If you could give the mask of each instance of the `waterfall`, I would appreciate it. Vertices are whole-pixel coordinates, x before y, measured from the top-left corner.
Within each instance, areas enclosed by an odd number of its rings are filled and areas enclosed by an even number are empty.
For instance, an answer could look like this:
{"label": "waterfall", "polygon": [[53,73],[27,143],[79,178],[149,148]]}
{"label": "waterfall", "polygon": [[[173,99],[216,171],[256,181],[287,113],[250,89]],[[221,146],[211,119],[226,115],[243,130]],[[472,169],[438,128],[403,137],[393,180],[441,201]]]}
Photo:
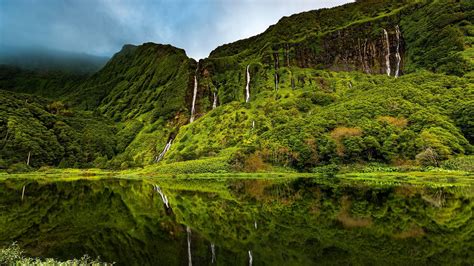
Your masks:
{"label": "waterfall", "polygon": [[159,193],[161,197],[164,204],[165,204],[166,208],[169,208],[169,202],[167,196],[163,193],[161,189],[158,185],[154,185],[154,190],[158,193]]}
{"label": "waterfall", "polygon": [[249,249],[248,253],[249,257],[249,266],[252,266],[253,262],[253,258],[252,253]]}
{"label": "waterfall", "polygon": [[386,65],[386,71],[388,76],[390,76],[391,71],[390,64],[390,45],[388,33],[385,29],[383,29],[385,37],[386,47],[386,53],[385,57]]}
{"label": "waterfall", "polygon": [[168,142],[163,150],[155,160],[155,162],[157,162],[161,161],[164,156],[169,149],[170,149],[171,145],[173,139],[170,139],[169,142]]}
{"label": "waterfall", "polygon": [[397,40],[396,55],[397,64],[395,73],[395,77],[399,77],[400,65],[401,61],[400,48],[400,41],[401,33],[398,25],[396,25],[396,36]]}
{"label": "waterfall", "polygon": [[[195,117],[194,118],[195,110],[195,106],[197,94],[198,86],[197,76],[195,74],[194,79],[194,87],[192,103],[191,114],[190,123],[192,123],[194,121]],[[197,70],[196,71],[197,73]]]}
{"label": "waterfall", "polygon": [[247,65],[246,70],[246,80],[247,78],[246,83],[246,102],[249,102],[250,98],[250,90],[249,86],[250,82],[250,78],[249,67],[251,65]]}
{"label": "waterfall", "polygon": [[252,130],[255,129],[255,121],[252,121]]}
{"label": "waterfall", "polygon": [[257,223],[255,219],[254,222],[254,228],[257,229]]}
{"label": "waterfall", "polygon": [[23,201],[25,193],[25,184],[22,189],[22,193],[21,200]]}
{"label": "waterfall", "polygon": [[275,86],[275,90],[278,91],[278,75],[276,72],[274,75]]}
{"label": "waterfall", "polygon": [[214,95],[212,109],[215,109],[217,106],[217,95],[215,91],[213,94],[213,97]]}
{"label": "waterfall", "polygon": [[216,262],[215,247],[214,243],[211,243],[211,251],[212,257],[211,262],[212,264]]}
{"label": "waterfall", "polygon": [[191,266],[192,266],[192,262],[191,249],[191,230],[189,226],[188,225],[186,229],[187,233],[187,237],[188,251],[188,265]]}

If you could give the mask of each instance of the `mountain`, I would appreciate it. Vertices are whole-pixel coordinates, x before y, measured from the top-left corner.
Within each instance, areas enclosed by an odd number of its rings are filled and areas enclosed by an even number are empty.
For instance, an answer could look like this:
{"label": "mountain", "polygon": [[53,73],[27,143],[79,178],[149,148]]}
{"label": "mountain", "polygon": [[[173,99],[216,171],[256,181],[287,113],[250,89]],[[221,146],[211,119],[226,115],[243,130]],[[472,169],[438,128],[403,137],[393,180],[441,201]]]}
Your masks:
{"label": "mountain", "polygon": [[[0,81],[0,89],[13,91],[3,93],[2,102],[13,102],[20,107],[23,97],[30,97],[36,106],[30,122],[25,122],[23,137],[31,134],[27,125],[40,123],[50,132],[56,132],[47,119],[69,124],[75,133],[69,135],[71,139],[78,139],[82,149],[75,149],[73,153],[79,160],[66,159],[60,166],[123,168],[156,164],[155,172],[171,172],[262,171],[282,168],[316,172],[319,167],[359,163],[380,163],[396,165],[438,165],[443,161],[458,156],[472,153],[474,104],[473,66],[474,6],[470,1],[389,1],[365,0],[329,9],[310,11],[284,18],[261,34],[216,48],[207,58],[197,62],[187,57],[184,50],[167,45],[148,43],[138,46],[126,45],[99,71],[91,75],[70,79],[47,78],[43,81],[34,73],[15,73],[3,75]],[[3,108],[0,139],[8,139],[5,143],[21,143],[22,147],[14,158],[2,148],[0,154],[6,168],[25,159],[33,146],[45,141],[40,138],[24,142],[5,133],[12,129],[10,120],[21,115],[15,108]],[[90,130],[87,134],[66,116],[48,108],[53,104],[75,114],[75,121],[88,121]],[[58,165],[58,159],[40,161],[35,165]],[[61,134],[48,135],[62,147]],[[38,147],[34,156],[47,158],[43,153],[50,153]],[[49,100],[19,93],[28,93],[49,97]]]}

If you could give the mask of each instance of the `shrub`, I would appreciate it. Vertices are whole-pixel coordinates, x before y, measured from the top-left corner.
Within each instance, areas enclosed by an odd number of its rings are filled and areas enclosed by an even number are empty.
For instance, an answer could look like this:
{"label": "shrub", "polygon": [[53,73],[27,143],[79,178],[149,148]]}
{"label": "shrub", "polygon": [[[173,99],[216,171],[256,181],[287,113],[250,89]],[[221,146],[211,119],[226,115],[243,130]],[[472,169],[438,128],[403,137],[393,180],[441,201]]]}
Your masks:
{"label": "shrub", "polygon": [[17,163],[10,165],[10,166],[7,170],[8,173],[20,173],[29,172],[33,170],[33,168],[25,163],[23,162],[19,162],[21,163]]}
{"label": "shrub", "polygon": [[439,157],[439,156],[437,152],[431,148],[427,148],[416,156],[416,160],[418,161],[420,165],[425,166],[439,166],[439,161],[438,163]]}

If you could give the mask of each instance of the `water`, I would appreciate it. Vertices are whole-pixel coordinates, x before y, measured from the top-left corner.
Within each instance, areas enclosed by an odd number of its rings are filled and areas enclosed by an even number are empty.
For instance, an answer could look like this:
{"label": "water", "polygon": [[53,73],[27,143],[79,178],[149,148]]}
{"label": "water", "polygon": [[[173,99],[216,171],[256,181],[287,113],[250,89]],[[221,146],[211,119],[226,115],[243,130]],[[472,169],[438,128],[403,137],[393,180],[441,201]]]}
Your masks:
{"label": "water", "polygon": [[155,162],[158,162],[162,160],[169,149],[170,149],[173,139],[170,139],[163,150],[159,155],[159,156],[155,158]]}
{"label": "water", "polygon": [[384,29],[383,30],[385,38],[386,53],[385,57],[386,65],[386,71],[388,76],[390,76],[391,72],[390,61],[390,44],[388,32]]}
{"label": "water", "polygon": [[400,67],[401,60],[400,49],[400,39],[401,33],[398,25],[396,25],[396,36],[397,40],[396,53],[396,58],[397,62],[396,66],[395,77],[399,77]]}
{"label": "water", "polygon": [[192,261],[191,244],[191,231],[190,227],[187,227],[186,229],[187,233],[188,255],[188,265],[191,266],[192,266]]}
{"label": "water", "polygon": [[194,79],[194,86],[193,95],[191,111],[190,123],[192,123],[194,121],[195,117],[195,106],[197,94],[198,88],[198,84],[197,77],[195,74]]}
{"label": "water", "polygon": [[[66,259],[87,254],[120,265],[279,265],[474,265],[474,253],[473,187],[422,187],[418,185],[392,184],[386,182],[362,183],[339,180],[302,178],[294,179],[277,178],[269,179],[196,179],[164,178],[145,180],[137,179],[75,180],[69,179],[64,181],[55,181],[15,179],[0,181],[0,246],[16,241],[29,255]],[[155,191],[155,183],[166,195],[160,196]],[[165,196],[170,208],[163,207]],[[21,201],[24,185],[27,193]]]}
{"label": "water", "polygon": [[246,102],[249,102],[250,100],[250,87],[249,89],[250,83],[250,79],[249,66],[251,65],[247,65],[246,70]]}
{"label": "water", "polygon": [[218,108],[217,107],[217,95],[215,91],[213,94],[213,102],[212,109]]}
{"label": "water", "polygon": [[166,208],[169,208],[169,202],[167,196],[163,193],[161,189],[158,185],[154,185],[154,190],[158,193],[159,193],[161,197],[164,204],[165,204]]}
{"label": "water", "polygon": [[215,244],[213,243],[211,243],[211,253],[212,257],[211,259],[211,263],[214,264],[216,260],[215,249]]}
{"label": "water", "polygon": [[278,91],[278,88],[279,78],[277,73],[275,73],[274,76],[275,90],[276,91]]}

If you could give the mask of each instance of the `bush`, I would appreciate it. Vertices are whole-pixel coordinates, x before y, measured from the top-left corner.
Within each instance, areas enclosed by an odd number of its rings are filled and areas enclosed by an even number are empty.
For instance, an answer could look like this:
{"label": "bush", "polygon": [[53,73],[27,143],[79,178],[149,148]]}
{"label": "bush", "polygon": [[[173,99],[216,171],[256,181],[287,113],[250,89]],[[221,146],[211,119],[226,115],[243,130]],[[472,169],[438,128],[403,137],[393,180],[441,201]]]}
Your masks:
{"label": "bush", "polygon": [[420,165],[425,166],[439,166],[439,161],[438,163],[439,157],[439,156],[437,152],[431,148],[428,148],[417,155],[416,154],[416,159]]}
{"label": "bush", "polygon": [[328,164],[330,165],[321,166],[313,168],[312,171],[314,173],[319,173],[323,175],[325,177],[334,178],[340,170],[340,169],[339,165],[335,164]]}
{"label": "bush", "polygon": [[10,166],[7,170],[8,173],[23,173],[33,171],[33,168],[25,163],[23,162],[19,162],[21,163],[17,163],[10,165]]}
{"label": "bush", "polygon": [[112,265],[115,263],[109,263],[101,262],[99,258],[93,259],[87,255],[85,255],[79,259],[74,259],[62,262],[54,259],[48,258],[44,259],[24,257],[24,253],[19,246],[15,243],[14,243],[8,247],[0,249],[0,265],[29,265],[36,266],[34,265],[43,266],[47,266],[49,265],[54,266],[58,265],[71,266],[83,265],[84,266]]}
{"label": "bush", "polygon": [[474,170],[474,156],[460,156],[455,158],[447,160],[441,163],[440,166],[445,169],[452,170],[456,170],[473,172]]}

